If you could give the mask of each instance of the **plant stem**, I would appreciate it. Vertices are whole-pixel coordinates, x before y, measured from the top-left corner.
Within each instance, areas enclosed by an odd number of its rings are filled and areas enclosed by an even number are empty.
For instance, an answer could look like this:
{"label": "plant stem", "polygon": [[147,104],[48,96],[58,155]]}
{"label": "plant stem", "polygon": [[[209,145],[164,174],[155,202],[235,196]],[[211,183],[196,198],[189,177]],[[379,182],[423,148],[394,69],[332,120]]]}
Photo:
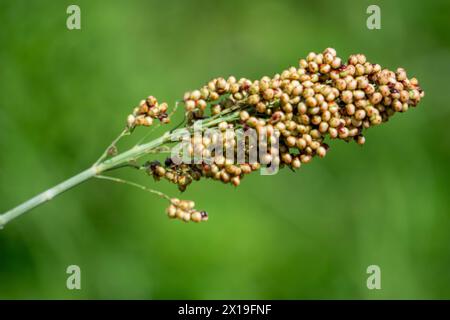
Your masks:
{"label": "plant stem", "polygon": [[127,134],[129,134],[129,129],[127,128],[125,128],[116,139],[114,139],[112,143],[108,146],[100,157],[95,163],[94,166],[98,164],[105,159],[110,151],[111,148],[115,146],[120,139]]}
{"label": "plant stem", "polygon": [[[156,139],[146,143],[138,145],[130,149],[111,158],[105,160],[109,148],[115,145],[120,138],[127,134],[127,129],[119,135],[102,155],[98,161],[90,168],[74,176],[26,201],[18,206],[0,215],[0,229],[4,227],[7,223],[38,206],[49,201],[58,195],[87,180],[93,177],[98,176],[102,173],[122,167],[128,163],[134,161],[143,156],[150,153],[167,143],[176,141],[180,136],[180,132],[175,131],[171,132],[167,132],[160,137]],[[202,122],[202,129],[213,127],[222,121],[233,120],[237,119],[239,112],[236,111],[217,118],[212,118]],[[193,127],[184,128],[192,133]]]}
{"label": "plant stem", "polygon": [[170,141],[172,135],[167,134],[146,144],[137,146],[125,152],[103,162],[99,164],[95,164],[90,168],[72,177],[34,197],[5,213],[0,215],[0,229],[4,227],[7,223],[16,218],[38,206],[52,199],[56,196],[85,181],[108,170],[111,170],[115,167],[135,159],[151,151],[152,149],[160,146],[167,141]]}
{"label": "plant stem", "polygon": [[145,144],[139,145],[114,157],[113,157],[98,164],[96,163],[90,168],[39,194],[5,213],[0,215],[0,229],[4,227],[7,223],[16,218],[38,206],[49,201],[58,195],[83,182],[106,171],[114,169],[119,166],[125,164],[142,156],[150,152],[155,148],[159,147],[165,143],[171,141],[172,138],[176,136],[176,133],[166,133],[163,136]]}
{"label": "plant stem", "polygon": [[96,175],[95,178],[97,178],[111,181],[115,182],[129,185],[140,189],[156,195],[160,197],[169,201],[171,200],[171,198],[165,194],[159,191],[149,188],[146,187],[140,184],[130,181],[114,177],[101,175]]}
{"label": "plant stem", "polygon": [[92,167],[84,171],[55,186],[32,198],[18,206],[1,215],[0,216],[0,229],[5,225],[12,220],[36,207],[52,199],[56,196],[85,181],[97,174],[96,167]]}

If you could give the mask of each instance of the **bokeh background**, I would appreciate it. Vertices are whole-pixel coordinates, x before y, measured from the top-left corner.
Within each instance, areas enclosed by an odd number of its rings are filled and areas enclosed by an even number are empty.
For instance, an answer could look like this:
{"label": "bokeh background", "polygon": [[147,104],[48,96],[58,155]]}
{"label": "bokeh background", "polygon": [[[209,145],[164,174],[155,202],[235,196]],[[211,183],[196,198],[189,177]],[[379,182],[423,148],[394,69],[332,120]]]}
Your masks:
{"label": "bokeh background", "polygon": [[[4,211],[89,166],[123,126],[125,117],[141,98],[151,94],[170,103],[213,77],[233,75],[257,78],[283,70],[311,52],[334,46],[343,58],[353,53],[365,53],[370,60],[392,69],[401,66],[419,79],[427,94],[420,106],[367,133],[365,147],[334,140],[328,157],[303,167],[296,174],[287,169],[274,176],[249,175],[238,189],[211,181],[195,182],[181,198],[195,199],[198,207],[209,210],[210,222],[201,224],[186,224],[168,220],[164,213],[165,201],[127,186],[99,180],[89,181],[15,221],[0,232],[0,298],[75,299],[83,298],[192,299],[300,299],[304,298],[409,299],[450,298],[450,106],[449,76],[450,72],[450,2],[444,1],[141,1],[0,1],[0,211]],[[66,290],[67,265],[80,265],[82,273],[82,291]],[[66,7],[71,4],[80,5],[82,30],[66,30]],[[382,268],[382,290],[368,290],[366,268],[374,263]],[[371,3],[380,5],[382,30],[368,30],[366,9]],[[127,169],[117,175],[155,187],[152,179]],[[175,186],[160,181],[159,188],[172,195],[180,196]]]}

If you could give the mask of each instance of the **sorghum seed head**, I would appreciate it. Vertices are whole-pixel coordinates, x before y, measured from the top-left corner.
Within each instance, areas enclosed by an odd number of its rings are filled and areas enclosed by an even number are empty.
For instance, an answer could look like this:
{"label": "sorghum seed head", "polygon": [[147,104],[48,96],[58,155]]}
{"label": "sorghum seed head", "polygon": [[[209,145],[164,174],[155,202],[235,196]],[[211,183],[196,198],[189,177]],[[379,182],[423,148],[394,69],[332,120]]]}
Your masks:
{"label": "sorghum seed head", "polygon": [[[347,59],[340,59],[333,48],[327,48],[321,53],[310,52],[305,59],[299,59],[299,67],[290,67],[271,77],[265,76],[255,81],[243,78],[238,80],[233,77],[213,79],[201,88],[188,92],[184,96],[184,105],[190,126],[198,119],[221,114],[230,115],[232,111],[236,111],[236,117],[223,120],[218,116],[220,123],[216,126],[223,132],[235,127],[255,128],[259,134],[266,134],[270,137],[265,146],[270,146],[278,137],[280,154],[268,154],[255,162],[235,165],[232,160],[216,155],[214,151],[206,150],[209,145],[222,142],[231,149],[237,148],[235,135],[223,134],[222,139],[212,137],[198,141],[193,141],[188,151],[212,156],[215,163],[186,164],[176,165],[172,162],[165,162],[165,167],[155,163],[148,165],[148,172],[158,179],[163,177],[179,186],[183,192],[190,183],[203,177],[219,180],[238,186],[244,176],[273,161],[295,169],[300,167],[302,163],[309,163],[315,156],[323,157],[327,154],[328,146],[324,143],[326,139],[342,139],[346,141],[354,140],[359,144],[364,144],[363,130],[387,121],[397,112],[404,112],[419,103],[424,94],[416,78],[408,79],[406,71],[400,67],[393,72],[367,61],[365,55],[359,54],[352,55]],[[169,121],[167,114],[167,104],[158,102],[152,95],[139,104],[127,118],[127,124],[130,129],[142,125],[151,125],[156,119],[164,123]],[[169,216],[186,221],[204,221],[208,217],[205,212],[195,211],[192,204],[185,201],[172,199],[167,211]],[[247,146],[245,150],[246,157],[253,146]]]}

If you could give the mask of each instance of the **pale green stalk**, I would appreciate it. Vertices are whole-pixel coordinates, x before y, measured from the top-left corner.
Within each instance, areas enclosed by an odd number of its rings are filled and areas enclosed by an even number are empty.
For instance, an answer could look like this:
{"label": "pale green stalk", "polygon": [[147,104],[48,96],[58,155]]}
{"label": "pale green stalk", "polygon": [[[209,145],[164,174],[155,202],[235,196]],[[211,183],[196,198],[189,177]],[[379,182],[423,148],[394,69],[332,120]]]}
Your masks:
{"label": "pale green stalk", "polygon": [[[177,141],[180,135],[180,131],[168,132],[156,139],[146,143],[137,145],[130,149],[105,160],[108,154],[108,150],[116,144],[120,138],[128,134],[128,130],[124,130],[105,151],[97,162],[91,167],[53,187],[24,202],[18,206],[0,215],[0,228],[3,228],[7,223],[36,207],[51,200],[56,196],[93,177],[98,176],[105,172],[119,168],[147,154],[152,153],[158,148],[169,142]],[[225,112],[219,117],[213,117],[202,122],[202,128],[206,129],[215,126],[222,121],[228,121],[237,119],[238,112]],[[192,133],[193,126],[186,128]]]}

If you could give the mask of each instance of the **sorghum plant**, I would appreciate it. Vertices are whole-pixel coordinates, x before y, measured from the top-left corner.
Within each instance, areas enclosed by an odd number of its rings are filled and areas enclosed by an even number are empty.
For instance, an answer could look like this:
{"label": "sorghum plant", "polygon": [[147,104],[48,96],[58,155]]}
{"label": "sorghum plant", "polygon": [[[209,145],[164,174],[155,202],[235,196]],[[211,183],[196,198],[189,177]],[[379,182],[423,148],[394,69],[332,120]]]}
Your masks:
{"label": "sorghum plant", "polygon": [[[295,170],[309,162],[316,156],[324,158],[329,149],[328,140],[340,139],[348,142],[352,140],[361,145],[365,143],[364,130],[387,121],[396,113],[402,113],[417,105],[424,95],[416,78],[408,78],[404,69],[399,68],[394,72],[369,62],[363,54],[350,55],[346,62],[337,57],[335,49],[327,48],[321,53],[311,52],[296,65],[271,77],[265,76],[258,80],[240,79],[233,77],[213,79],[201,88],[185,93],[184,98],[178,102],[170,113],[167,103],[160,103],[153,95],[141,101],[128,117],[124,131],[113,141],[100,158],[90,168],[29,200],[0,216],[0,226],[80,183],[93,177],[129,184],[160,196],[168,201],[167,213],[169,217],[185,221],[201,222],[208,219],[207,212],[195,210],[195,202],[170,197],[160,192],[135,183],[102,174],[124,167],[140,169],[157,180],[164,179],[176,184],[182,192],[193,182],[202,178],[207,178],[238,186],[246,175],[270,164]],[[117,152],[116,143],[121,139],[135,132],[138,127],[168,125],[171,117],[180,102],[185,108],[185,117],[181,127],[188,133],[188,141],[185,149],[190,156],[200,155],[200,161],[178,162],[169,156],[163,163],[149,158],[156,153],[173,151],[173,144],[180,136],[180,130],[169,129],[161,136],[148,142],[141,143],[123,152]],[[236,135],[232,129],[251,130],[269,137],[266,147],[278,141],[278,147],[259,157],[251,159],[250,155],[253,144],[244,145],[244,162],[236,163],[234,156],[230,158],[216,152],[212,146],[223,145],[228,150],[237,150]],[[212,135],[196,135],[194,130],[197,125],[203,133],[210,129],[216,129]]]}

